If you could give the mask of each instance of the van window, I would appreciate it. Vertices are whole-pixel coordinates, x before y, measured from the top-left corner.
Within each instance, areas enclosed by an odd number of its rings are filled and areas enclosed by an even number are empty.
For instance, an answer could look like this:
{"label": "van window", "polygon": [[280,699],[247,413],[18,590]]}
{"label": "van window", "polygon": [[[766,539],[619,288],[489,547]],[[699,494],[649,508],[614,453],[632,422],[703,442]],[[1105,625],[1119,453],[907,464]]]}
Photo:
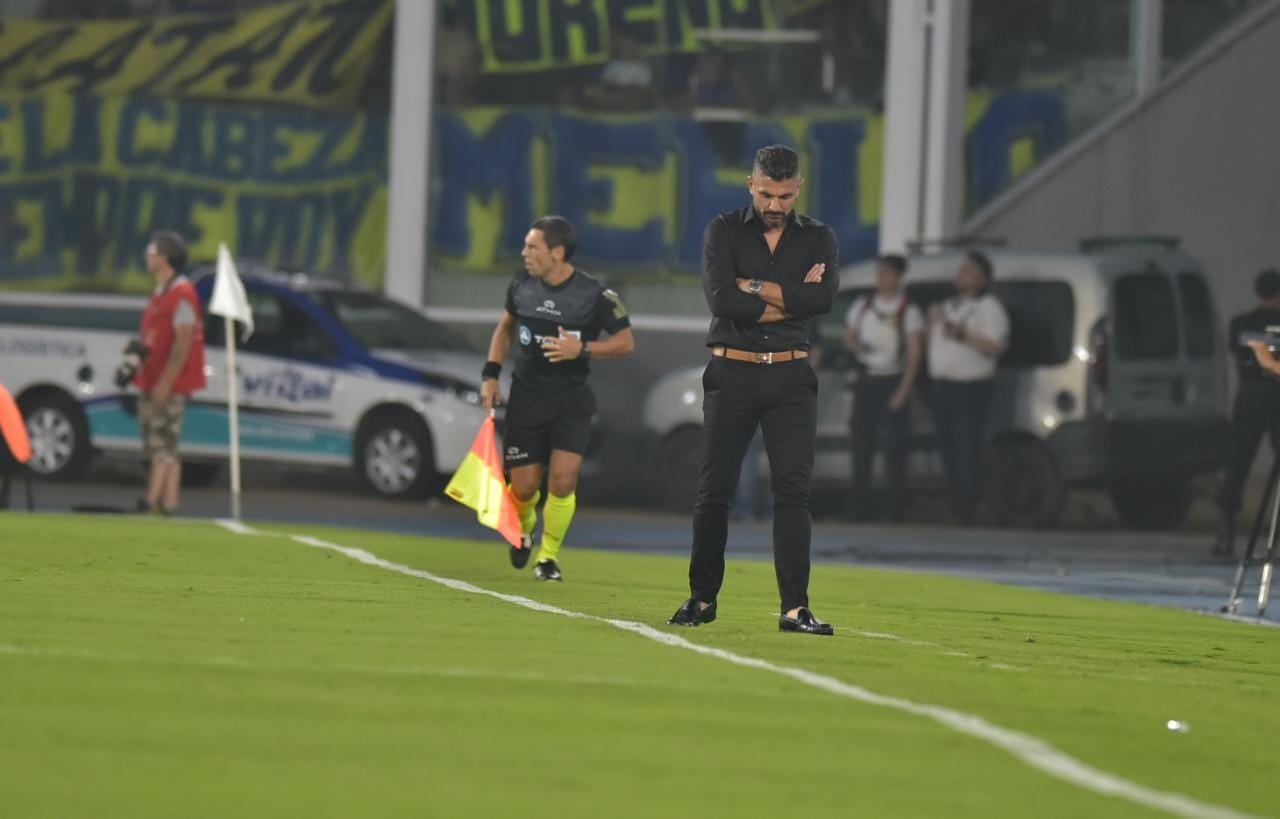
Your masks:
{"label": "van window", "polygon": [[1009,316],[1010,332],[1007,349],[999,361],[1000,368],[1023,368],[1060,365],[1071,357],[1073,344],[1074,306],[1073,291],[1067,283],[1059,281],[997,281],[993,285],[994,295],[999,299]]}
{"label": "van window", "polygon": [[1156,272],[1125,275],[1116,281],[1113,294],[1114,310],[1113,330],[1116,356],[1121,359],[1144,360],[1176,357],[1178,353],[1178,335],[1174,294],[1171,282],[1165,274]]}
{"label": "van window", "polygon": [[137,332],[140,326],[142,308],[135,310],[99,307],[68,307],[18,304],[0,304],[0,324],[34,325],[82,330],[93,330],[127,332]]}
{"label": "van window", "polygon": [[1178,287],[1182,303],[1186,340],[1186,351],[1189,358],[1200,359],[1213,357],[1215,341],[1211,300],[1206,282],[1199,274],[1184,272],[1178,275]]}

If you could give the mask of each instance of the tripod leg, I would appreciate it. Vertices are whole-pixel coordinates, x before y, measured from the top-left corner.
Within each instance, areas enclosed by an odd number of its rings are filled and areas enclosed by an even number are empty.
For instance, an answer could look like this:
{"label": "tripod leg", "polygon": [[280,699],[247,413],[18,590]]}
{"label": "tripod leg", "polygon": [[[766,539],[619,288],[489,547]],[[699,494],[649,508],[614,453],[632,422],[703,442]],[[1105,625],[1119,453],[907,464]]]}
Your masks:
{"label": "tripod leg", "polygon": [[1238,609],[1244,578],[1255,551],[1264,521],[1269,508],[1272,513],[1271,542],[1273,542],[1276,523],[1276,507],[1280,505],[1280,451],[1274,458],[1263,495],[1247,545],[1239,561],[1226,605],[1222,606],[1222,611],[1235,614]]}

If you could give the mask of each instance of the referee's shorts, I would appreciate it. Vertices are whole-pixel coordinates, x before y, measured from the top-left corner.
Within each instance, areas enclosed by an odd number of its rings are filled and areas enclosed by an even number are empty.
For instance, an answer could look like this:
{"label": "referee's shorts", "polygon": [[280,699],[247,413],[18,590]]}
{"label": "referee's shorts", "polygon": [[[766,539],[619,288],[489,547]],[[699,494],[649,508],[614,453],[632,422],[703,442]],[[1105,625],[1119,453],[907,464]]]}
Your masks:
{"label": "referee's shorts", "polygon": [[503,437],[504,464],[507,469],[534,464],[548,464],[552,450],[561,450],[585,456],[590,439],[592,418],[597,410],[597,402],[589,383],[564,390],[542,391],[530,389],[513,381],[508,399]]}

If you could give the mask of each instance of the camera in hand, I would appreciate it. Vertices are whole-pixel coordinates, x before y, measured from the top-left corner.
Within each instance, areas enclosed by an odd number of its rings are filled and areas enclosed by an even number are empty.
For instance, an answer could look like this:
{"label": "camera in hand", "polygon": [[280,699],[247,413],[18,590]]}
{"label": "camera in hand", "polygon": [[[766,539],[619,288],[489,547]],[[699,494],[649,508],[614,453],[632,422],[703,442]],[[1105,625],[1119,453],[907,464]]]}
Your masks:
{"label": "camera in hand", "polygon": [[147,357],[148,348],[137,339],[132,339],[124,349],[124,359],[115,372],[114,377],[114,382],[118,389],[126,389]]}
{"label": "camera in hand", "polygon": [[1266,346],[1273,351],[1280,350],[1280,326],[1267,326],[1264,332],[1240,332],[1238,338],[1240,346],[1247,346],[1252,342],[1261,342]]}

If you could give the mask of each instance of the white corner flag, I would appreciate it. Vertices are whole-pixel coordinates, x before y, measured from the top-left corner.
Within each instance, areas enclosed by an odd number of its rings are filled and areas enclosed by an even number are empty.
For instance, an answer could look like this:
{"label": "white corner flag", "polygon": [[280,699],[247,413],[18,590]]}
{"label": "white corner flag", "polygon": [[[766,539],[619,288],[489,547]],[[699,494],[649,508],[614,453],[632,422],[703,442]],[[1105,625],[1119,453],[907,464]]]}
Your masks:
{"label": "white corner flag", "polygon": [[246,331],[242,340],[246,340],[251,336],[254,329],[253,317],[243,284],[225,242],[219,243],[214,285],[208,312],[240,322],[245,325]]}
{"label": "white corner flag", "polygon": [[252,313],[243,284],[225,242],[220,242],[218,252],[214,286],[209,305],[209,313],[224,316],[226,348],[230,453],[231,503],[232,519],[239,522],[241,518],[241,491],[239,445],[238,404],[239,380],[236,359],[235,321],[245,325],[244,341],[250,337],[254,328]]}

